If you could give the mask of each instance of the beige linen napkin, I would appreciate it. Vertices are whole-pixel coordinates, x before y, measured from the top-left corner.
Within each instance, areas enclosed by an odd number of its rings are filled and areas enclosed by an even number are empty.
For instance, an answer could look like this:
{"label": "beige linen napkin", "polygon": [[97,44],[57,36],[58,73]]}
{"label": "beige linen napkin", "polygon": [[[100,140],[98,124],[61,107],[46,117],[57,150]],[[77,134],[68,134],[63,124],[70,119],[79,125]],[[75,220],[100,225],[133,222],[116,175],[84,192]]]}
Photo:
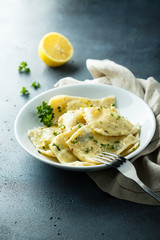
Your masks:
{"label": "beige linen napkin", "polygon": [[[132,92],[140,97],[146,101],[153,111],[155,115],[157,124],[155,134],[151,142],[139,155],[135,157],[132,161],[136,168],[138,176],[144,183],[158,194],[160,195],[160,84],[152,76],[145,80],[145,79],[136,78],[131,71],[124,67],[115,63],[115,62],[108,60],[94,60],[88,59],[86,63],[88,69],[94,78],[93,80],[79,81],[70,77],[64,78],[57,82],[54,87],[56,87],[73,84],[90,83],[97,83],[113,85],[119,87],[126,89]],[[111,168],[105,170],[94,172],[89,172],[88,174],[91,178],[97,185],[101,189],[105,192],[115,197],[126,200],[144,204],[155,205],[160,205],[160,204],[146,193],[133,181],[125,177],[115,169]]]}

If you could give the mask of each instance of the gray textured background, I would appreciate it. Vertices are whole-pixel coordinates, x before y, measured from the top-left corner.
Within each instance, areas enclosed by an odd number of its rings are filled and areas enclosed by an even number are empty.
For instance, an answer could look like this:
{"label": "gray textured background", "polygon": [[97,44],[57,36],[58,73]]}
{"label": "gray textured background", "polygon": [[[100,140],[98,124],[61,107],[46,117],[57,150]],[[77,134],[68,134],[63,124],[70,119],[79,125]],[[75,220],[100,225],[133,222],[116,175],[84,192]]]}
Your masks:
{"label": "gray textured background", "polygon": [[[142,205],[120,200],[102,192],[90,179],[85,173],[77,173],[60,170],[44,164],[32,157],[22,149],[16,141],[14,134],[14,122],[17,114],[23,105],[30,99],[42,92],[51,88],[60,78],[69,76],[82,80],[93,78],[86,68],[85,62],[87,58],[100,59],[110,59],[129,68],[137,77],[146,78],[153,75],[160,82],[160,0],[136,0],[132,1],[122,0],[107,1],[89,0],[28,0],[22,1],[0,0],[0,7],[0,89],[0,107],[1,111],[0,118],[0,240],[7,240],[46,240],[50,239],[81,240],[89,239],[126,240],[160,240],[160,208]],[[75,50],[73,58],[67,64],[60,68],[54,69],[48,67],[39,59],[37,51],[39,41],[45,33],[56,31],[68,36],[73,45]],[[18,66],[21,61],[27,61],[32,73],[28,75],[18,73]],[[30,89],[31,94],[28,98],[18,95],[23,85]],[[36,91],[29,87],[33,81],[41,82],[41,88]]]}

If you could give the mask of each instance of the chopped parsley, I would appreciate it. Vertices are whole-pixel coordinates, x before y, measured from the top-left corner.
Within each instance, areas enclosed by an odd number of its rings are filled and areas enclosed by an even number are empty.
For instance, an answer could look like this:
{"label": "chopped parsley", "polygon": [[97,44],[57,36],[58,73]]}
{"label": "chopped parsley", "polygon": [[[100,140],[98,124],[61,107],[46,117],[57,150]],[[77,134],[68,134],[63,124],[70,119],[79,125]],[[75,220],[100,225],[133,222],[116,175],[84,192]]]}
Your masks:
{"label": "chopped parsley", "polygon": [[111,112],[111,116],[114,116],[113,112],[112,114]]}
{"label": "chopped parsley", "polygon": [[103,149],[106,150],[107,149],[107,145],[102,143],[101,142],[101,147],[105,148]]}
{"label": "chopped parsley", "polygon": [[60,111],[61,113],[61,107],[59,106],[57,108],[59,113]]}
{"label": "chopped parsley", "polygon": [[78,125],[78,128],[81,128],[82,126],[82,124],[80,122]]}
{"label": "chopped parsley", "polygon": [[87,146],[87,148],[85,148],[84,153],[86,154],[93,150],[93,146],[91,146],[90,150]]}
{"label": "chopped parsley", "polygon": [[109,144],[105,144],[101,143],[101,148],[102,146],[105,152],[107,149],[108,146],[109,148]]}
{"label": "chopped parsley", "polygon": [[62,126],[65,130],[65,125],[61,124],[63,125],[61,125],[57,128],[62,128]]}
{"label": "chopped parsley", "polygon": [[36,89],[38,89],[40,87],[40,83],[38,82],[33,82],[31,86],[35,88]]}
{"label": "chopped parsley", "polygon": [[117,120],[119,120],[121,117],[119,114],[116,119]]}
{"label": "chopped parsley", "polygon": [[25,88],[27,87],[22,87],[22,90],[20,92],[21,95],[29,95],[31,93]]}
{"label": "chopped parsley", "polygon": [[50,127],[52,124],[52,120],[54,117],[53,108],[45,102],[43,100],[42,105],[38,106],[37,109],[38,110],[37,113],[39,114],[40,122],[44,122],[42,123],[48,127]]}
{"label": "chopped parsley", "polygon": [[89,136],[89,139],[93,139],[93,136]]}
{"label": "chopped parsley", "polygon": [[54,143],[51,145],[57,147],[57,150],[60,151],[62,150],[60,148],[59,145],[57,145]]}
{"label": "chopped parsley", "polygon": [[77,140],[73,141],[75,140],[71,141],[71,143],[75,144],[79,141]]}
{"label": "chopped parsley", "polygon": [[56,136],[60,134],[60,133],[53,132],[53,135]]}
{"label": "chopped parsley", "polygon": [[22,61],[19,66],[18,69],[18,71],[22,73],[22,72],[29,73],[30,72],[30,68],[28,66],[27,62]]}
{"label": "chopped parsley", "polygon": [[84,153],[88,153],[89,152],[89,148],[87,148],[89,147],[85,148]]}

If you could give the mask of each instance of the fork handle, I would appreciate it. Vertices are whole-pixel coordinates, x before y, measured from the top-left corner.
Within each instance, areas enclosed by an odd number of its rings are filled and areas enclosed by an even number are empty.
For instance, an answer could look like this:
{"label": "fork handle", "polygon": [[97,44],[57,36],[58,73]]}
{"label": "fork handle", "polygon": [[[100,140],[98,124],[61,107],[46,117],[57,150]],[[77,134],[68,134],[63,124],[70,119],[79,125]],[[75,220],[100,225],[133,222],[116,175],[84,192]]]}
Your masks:
{"label": "fork handle", "polygon": [[136,178],[138,179],[134,180],[143,190],[144,188],[144,192],[145,191],[153,198],[160,202],[160,196],[158,195],[154,192],[142,182],[141,181],[138,177]]}
{"label": "fork handle", "polygon": [[[122,169],[118,168],[119,171],[125,176],[133,180],[134,181],[146,192],[153,198],[160,202],[160,196],[158,195],[154,192],[141,181],[138,177],[136,173],[136,171],[134,177],[132,177],[128,174],[126,174],[126,172],[120,170]],[[130,161],[129,163],[131,164]]]}
{"label": "fork handle", "polygon": [[160,196],[158,195],[154,192],[148,187],[138,178],[136,170],[134,166],[130,161],[127,161],[119,167],[117,169],[125,176],[131,179],[136,182],[139,186],[153,198],[160,202]]}

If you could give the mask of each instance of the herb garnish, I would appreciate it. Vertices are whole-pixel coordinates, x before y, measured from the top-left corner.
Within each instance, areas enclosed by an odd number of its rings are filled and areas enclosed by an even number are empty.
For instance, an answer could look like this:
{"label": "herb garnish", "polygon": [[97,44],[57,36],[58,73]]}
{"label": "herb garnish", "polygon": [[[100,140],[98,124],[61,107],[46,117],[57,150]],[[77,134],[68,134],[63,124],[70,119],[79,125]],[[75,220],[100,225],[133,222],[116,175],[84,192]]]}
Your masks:
{"label": "herb garnish", "polygon": [[42,105],[41,107],[41,105],[37,107],[38,112],[37,110],[37,112],[39,115],[40,120],[41,118],[40,122],[44,122],[42,123],[48,127],[50,127],[52,124],[52,120],[54,117],[53,108],[45,102],[43,100]]}
{"label": "herb garnish", "polygon": [[54,143],[51,145],[57,147],[57,150],[60,151],[61,151],[60,147]]}
{"label": "herb garnish", "polygon": [[117,120],[119,120],[121,117],[119,114],[116,119]]}
{"label": "herb garnish", "polygon": [[88,153],[89,152],[89,148],[87,148],[89,147],[85,148],[84,153]]}
{"label": "herb garnish", "polygon": [[75,144],[79,141],[78,140],[74,140],[76,141],[72,140],[71,143]]}
{"label": "herb garnish", "polygon": [[57,108],[59,113],[60,111],[61,113],[61,106],[58,106]]}
{"label": "herb garnish", "polygon": [[40,87],[40,83],[38,82],[33,82],[31,86],[35,88],[36,89],[38,89]]}
{"label": "herb garnish", "polygon": [[22,87],[22,90],[20,92],[21,95],[29,95],[30,94],[28,90],[27,91],[26,87]]}
{"label": "herb garnish", "polygon": [[21,62],[21,64],[19,66],[18,71],[20,72],[24,72],[29,73],[30,72],[30,68],[28,66],[27,62],[23,62],[25,61]]}
{"label": "herb garnish", "polygon": [[93,136],[89,136],[89,139],[93,139]]}
{"label": "herb garnish", "polygon": [[81,128],[82,126],[82,124],[80,122],[78,125],[78,128]]}
{"label": "herb garnish", "polygon": [[63,124],[61,125],[57,128],[62,128],[62,126],[65,130],[65,125]]}

